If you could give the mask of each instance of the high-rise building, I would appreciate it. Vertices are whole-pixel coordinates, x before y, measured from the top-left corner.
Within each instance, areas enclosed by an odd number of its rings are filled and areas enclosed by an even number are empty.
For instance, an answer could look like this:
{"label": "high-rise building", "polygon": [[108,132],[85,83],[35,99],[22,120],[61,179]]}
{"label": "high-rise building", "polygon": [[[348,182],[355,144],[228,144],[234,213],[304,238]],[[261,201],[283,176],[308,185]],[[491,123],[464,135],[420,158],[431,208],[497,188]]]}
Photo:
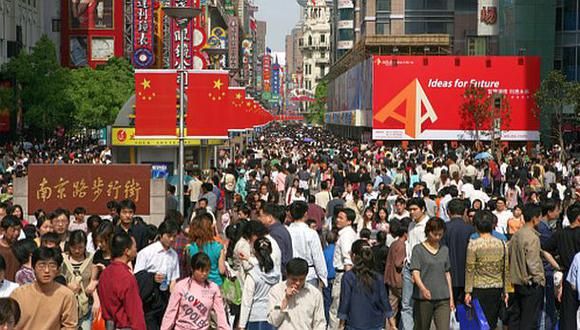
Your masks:
{"label": "high-rise building", "polygon": [[256,31],[256,55],[259,56],[264,54],[266,47],[267,22],[263,21],[256,21],[257,26]]}
{"label": "high-rise building", "polygon": [[317,1],[309,1],[302,11],[304,23],[302,29],[302,42],[300,46],[303,62],[304,84],[304,88],[314,95],[315,90],[318,83],[328,72],[330,65],[330,6],[327,6],[326,1],[319,0]]}
{"label": "high-rise building", "polygon": [[303,65],[302,58],[302,54],[300,50],[300,44],[302,40],[302,28],[299,23],[297,26],[292,29],[291,34],[287,35],[285,42],[286,69],[287,75],[291,75],[295,74],[299,67],[300,69]]}
{"label": "high-rise building", "polygon": [[332,14],[331,15],[331,31],[332,45],[331,60],[334,62],[345,54],[348,50],[352,48],[354,44],[354,28],[355,8],[353,0],[331,0],[330,5]]}
{"label": "high-rise building", "polygon": [[22,1],[8,0],[0,0],[0,65],[17,56],[22,49],[30,51],[44,33],[44,18],[45,1],[37,0]]}
{"label": "high-rise building", "polygon": [[576,50],[580,45],[580,41],[576,41],[576,36],[580,36],[578,25],[578,1],[558,1],[526,0],[499,0],[499,20],[501,37],[499,43],[500,55],[529,55],[541,56],[541,72],[543,77],[553,69],[562,69],[571,80],[577,80],[579,76],[577,71],[578,63]]}

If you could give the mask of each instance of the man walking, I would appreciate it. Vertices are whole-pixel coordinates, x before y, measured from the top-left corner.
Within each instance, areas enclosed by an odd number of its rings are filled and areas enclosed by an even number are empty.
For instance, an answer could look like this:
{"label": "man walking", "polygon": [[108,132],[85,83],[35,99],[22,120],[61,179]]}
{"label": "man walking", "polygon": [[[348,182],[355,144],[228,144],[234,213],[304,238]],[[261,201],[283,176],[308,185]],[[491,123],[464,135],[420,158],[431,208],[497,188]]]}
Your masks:
{"label": "man walking", "polygon": [[111,256],[113,261],[102,273],[99,280],[98,292],[101,302],[103,317],[112,329],[119,329],[126,328],[136,330],[146,330],[146,326],[141,299],[139,293],[139,288],[137,282],[128,265],[130,261],[134,260],[137,254],[137,249],[135,239],[126,233],[120,233],[114,235],[111,240]]}
{"label": "man walking", "polygon": [[541,258],[541,253],[539,233],[534,229],[540,221],[542,211],[540,206],[529,204],[524,206],[523,214],[525,223],[523,227],[513,235],[509,249],[510,261],[510,276],[515,289],[514,302],[514,316],[510,323],[510,328],[519,329],[535,329],[537,325],[537,315],[539,314],[545,285],[545,279],[544,270]]}

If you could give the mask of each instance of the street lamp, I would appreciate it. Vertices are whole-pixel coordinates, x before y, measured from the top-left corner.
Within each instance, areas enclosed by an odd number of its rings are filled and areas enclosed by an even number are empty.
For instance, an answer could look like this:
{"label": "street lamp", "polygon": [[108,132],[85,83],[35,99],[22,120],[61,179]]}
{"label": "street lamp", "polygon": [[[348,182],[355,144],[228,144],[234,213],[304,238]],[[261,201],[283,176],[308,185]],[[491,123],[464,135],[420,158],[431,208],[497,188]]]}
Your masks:
{"label": "street lamp", "polygon": [[166,15],[174,20],[180,30],[180,58],[178,70],[179,78],[179,100],[180,104],[179,111],[179,152],[178,169],[179,183],[177,187],[177,191],[179,198],[179,211],[184,217],[184,198],[183,189],[185,156],[184,143],[185,138],[184,133],[184,117],[185,99],[184,95],[186,71],[184,59],[184,36],[187,26],[192,19],[201,13],[201,9],[189,7],[164,7],[163,10]]}

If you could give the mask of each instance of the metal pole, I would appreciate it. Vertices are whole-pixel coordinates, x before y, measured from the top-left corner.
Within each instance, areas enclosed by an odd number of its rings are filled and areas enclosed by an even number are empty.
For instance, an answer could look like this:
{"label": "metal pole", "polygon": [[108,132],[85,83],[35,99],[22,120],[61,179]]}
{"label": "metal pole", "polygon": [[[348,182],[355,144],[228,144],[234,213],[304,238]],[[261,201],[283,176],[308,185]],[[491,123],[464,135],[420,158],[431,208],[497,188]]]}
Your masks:
{"label": "metal pole", "polygon": [[216,146],[214,146],[214,166],[217,168],[219,168],[218,159],[218,147]]}
{"label": "metal pole", "polygon": [[179,200],[179,210],[180,214],[184,215],[184,196],[183,192],[184,170],[184,130],[184,115],[185,99],[184,95],[185,83],[184,49],[184,44],[185,24],[180,24],[180,53],[179,76],[179,84],[180,82],[179,91],[180,98],[179,119],[179,158],[178,162],[179,182],[177,189]]}

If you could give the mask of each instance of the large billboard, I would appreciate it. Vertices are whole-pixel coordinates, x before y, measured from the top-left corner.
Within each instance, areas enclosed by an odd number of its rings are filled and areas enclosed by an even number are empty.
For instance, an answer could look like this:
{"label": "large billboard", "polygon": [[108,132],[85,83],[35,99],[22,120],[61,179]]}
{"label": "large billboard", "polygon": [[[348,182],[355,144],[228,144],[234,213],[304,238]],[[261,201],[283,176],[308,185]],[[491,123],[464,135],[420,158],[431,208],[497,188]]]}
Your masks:
{"label": "large billboard", "polygon": [[508,141],[522,141],[539,140],[539,121],[533,114],[534,105],[533,96],[540,85],[540,58],[536,57],[499,56],[495,57],[473,56],[466,57],[446,56],[373,56],[373,140],[475,140],[475,132],[465,129],[466,118],[462,115],[461,106],[465,102],[464,93],[469,86],[483,87],[489,95],[500,95],[510,108],[509,123],[502,123],[502,139]]}

